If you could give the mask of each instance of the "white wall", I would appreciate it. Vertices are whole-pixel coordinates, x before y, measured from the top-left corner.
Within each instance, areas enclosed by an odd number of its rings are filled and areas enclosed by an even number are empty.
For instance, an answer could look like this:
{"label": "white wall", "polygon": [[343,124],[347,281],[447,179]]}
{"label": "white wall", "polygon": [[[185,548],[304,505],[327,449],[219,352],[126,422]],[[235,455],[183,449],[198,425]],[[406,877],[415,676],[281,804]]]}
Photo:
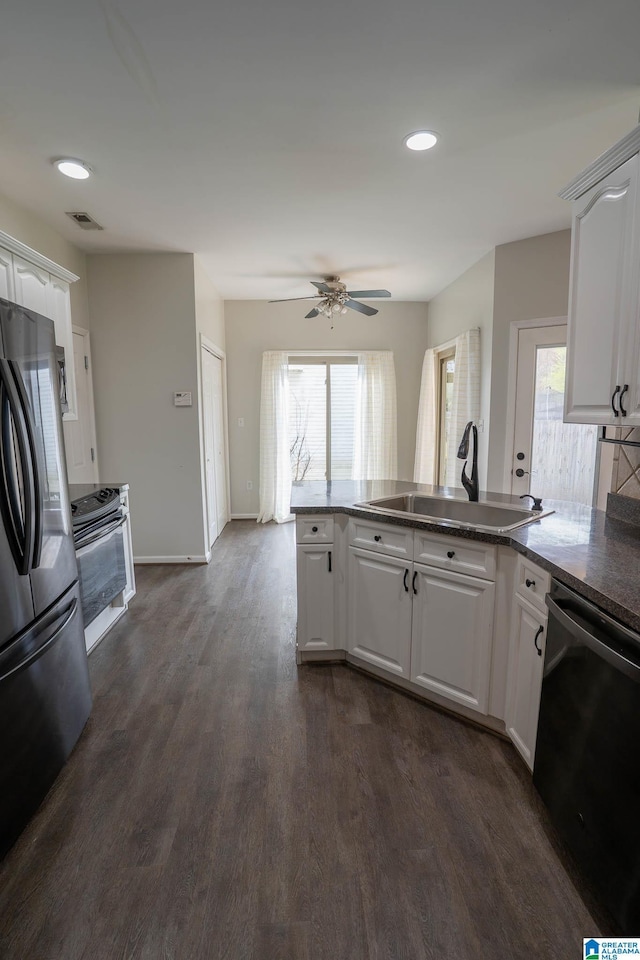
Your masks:
{"label": "white wall", "polygon": [[[151,254],[93,255],[87,257],[98,442],[102,482],[128,481],[131,486],[131,507],[134,553],[136,557],[178,558],[201,557],[205,555],[197,387],[197,337],[195,317],[194,269],[192,254]],[[193,407],[176,408],[173,404],[173,391],[193,391]]]}
{"label": "white wall", "polygon": [[428,347],[435,347],[474,327],[480,327],[481,363],[481,417],[484,421],[484,429],[479,435],[478,467],[480,487],[484,490],[488,489],[487,469],[491,415],[491,391],[494,294],[495,251],[491,251],[458,278],[429,303],[429,328]]}
{"label": "white wall", "polygon": [[[336,319],[333,331],[325,318],[305,319],[306,307],[304,303],[269,304],[264,301],[225,301],[231,482],[231,507],[233,515],[258,514],[260,389],[262,353],[270,349],[308,350],[392,350],[395,358],[398,399],[398,461],[400,479],[412,479],[413,473],[417,411],[422,361],[427,344],[427,303],[391,302],[376,303],[381,312],[370,319],[352,311]],[[253,482],[253,491],[246,490],[247,479]],[[238,418],[244,418],[245,427],[238,427]]]}
{"label": "white wall", "polygon": [[502,490],[505,452],[510,324],[511,322],[552,317],[566,317],[568,308],[571,230],[564,230],[498,246],[495,250],[495,281],[493,327],[491,401],[491,424],[489,448],[489,488],[498,491]]}
{"label": "white wall", "polygon": [[205,336],[224,352],[225,348],[224,303],[198,257],[194,256],[193,261],[194,271],[195,315],[197,331]]}

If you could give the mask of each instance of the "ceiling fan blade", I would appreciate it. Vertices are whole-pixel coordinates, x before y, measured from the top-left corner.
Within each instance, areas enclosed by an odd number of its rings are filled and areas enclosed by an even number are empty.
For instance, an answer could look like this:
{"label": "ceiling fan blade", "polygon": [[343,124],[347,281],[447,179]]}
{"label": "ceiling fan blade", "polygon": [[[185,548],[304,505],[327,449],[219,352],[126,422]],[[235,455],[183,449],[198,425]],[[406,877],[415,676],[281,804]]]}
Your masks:
{"label": "ceiling fan blade", "polygon": [[391,293],[387,290],[381,289],[379,290],[347,291],[349,296],[353,298],[359,297],[364,298],[390,297]]}
{"label": "ceiling fan blade", "polygon": [[314,308],[306,315],[305,314],[305,318],[313,318],[319,315],[319,311],[318,310]]}
{"label": "ceiling fan blade", "polygon": [[347,299],[345,306],[356,311],[364,314],[368,316],[372,316],[378,313],[378,310],[374,308],[351,299]]}
{"label": "ceiling fan blade", "polygon": [[324,293],[331,293],[331,288],[324,282],[309,281],[319,290]]}
{"label": "ceiling fan blade", "polygon": [[288,302],[298,301],[302,300],[315,299],[321,295],[317,294],[315,295],[311,295],[306,297],[296,298],[288,298],[277,300],[272,300],[268,301],[269,303]]}

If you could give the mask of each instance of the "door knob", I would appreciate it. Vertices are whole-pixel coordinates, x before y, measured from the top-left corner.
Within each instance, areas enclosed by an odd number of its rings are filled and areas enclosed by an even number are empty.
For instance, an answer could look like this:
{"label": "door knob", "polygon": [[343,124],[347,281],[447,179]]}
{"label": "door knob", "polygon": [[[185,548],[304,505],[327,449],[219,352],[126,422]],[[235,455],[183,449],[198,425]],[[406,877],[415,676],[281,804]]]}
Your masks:
{"label": "door knob", "polygon": [[526,471],[521,468],[517,468],[515,472],[515,475],[520,478],[524,476],[525,475],[529,475],[529,471]]}

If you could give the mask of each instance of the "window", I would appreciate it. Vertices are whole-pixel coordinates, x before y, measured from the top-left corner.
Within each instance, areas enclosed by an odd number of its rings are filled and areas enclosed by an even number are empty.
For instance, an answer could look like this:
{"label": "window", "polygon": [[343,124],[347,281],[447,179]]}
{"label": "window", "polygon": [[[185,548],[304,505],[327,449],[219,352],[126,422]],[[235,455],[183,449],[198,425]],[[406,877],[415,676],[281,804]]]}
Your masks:
{"label": "window", "polygon": [[447,464],[452,408],[455,368],[455,347],[438,354],[438,409],[437,430],[438,438],[437,447],[438,455],[436,476],[439,485],[446,485]]}
{"label": "window", "polygon": [[354,453],[358,368],[357,357],[326,357],[290,358],[288,364],[289,386],[289,428],[292,481],[313,480],[351,479]]}

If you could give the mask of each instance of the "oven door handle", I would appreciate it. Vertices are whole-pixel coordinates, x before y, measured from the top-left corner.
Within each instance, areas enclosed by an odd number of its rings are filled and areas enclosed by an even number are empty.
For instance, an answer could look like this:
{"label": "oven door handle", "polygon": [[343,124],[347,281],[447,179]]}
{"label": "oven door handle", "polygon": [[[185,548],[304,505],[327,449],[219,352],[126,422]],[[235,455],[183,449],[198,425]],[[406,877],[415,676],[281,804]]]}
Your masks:
{"label": "oven door handle", "polygon": [[78,554],[86,547],[107,536],[124,524],[126,520],[126,516],[122,516],[116,521],[102,527],[97,530],[85,541],[76,544],[76,553]]}
{"label": "oven door handle", "polygon": [[601,658],[635,682],[640,684],[640,666],[599,640],[581,625],[574,620],[561,606],[548,595],[544,598],[552,616],[557,619],[570,634],[590,649]]}

